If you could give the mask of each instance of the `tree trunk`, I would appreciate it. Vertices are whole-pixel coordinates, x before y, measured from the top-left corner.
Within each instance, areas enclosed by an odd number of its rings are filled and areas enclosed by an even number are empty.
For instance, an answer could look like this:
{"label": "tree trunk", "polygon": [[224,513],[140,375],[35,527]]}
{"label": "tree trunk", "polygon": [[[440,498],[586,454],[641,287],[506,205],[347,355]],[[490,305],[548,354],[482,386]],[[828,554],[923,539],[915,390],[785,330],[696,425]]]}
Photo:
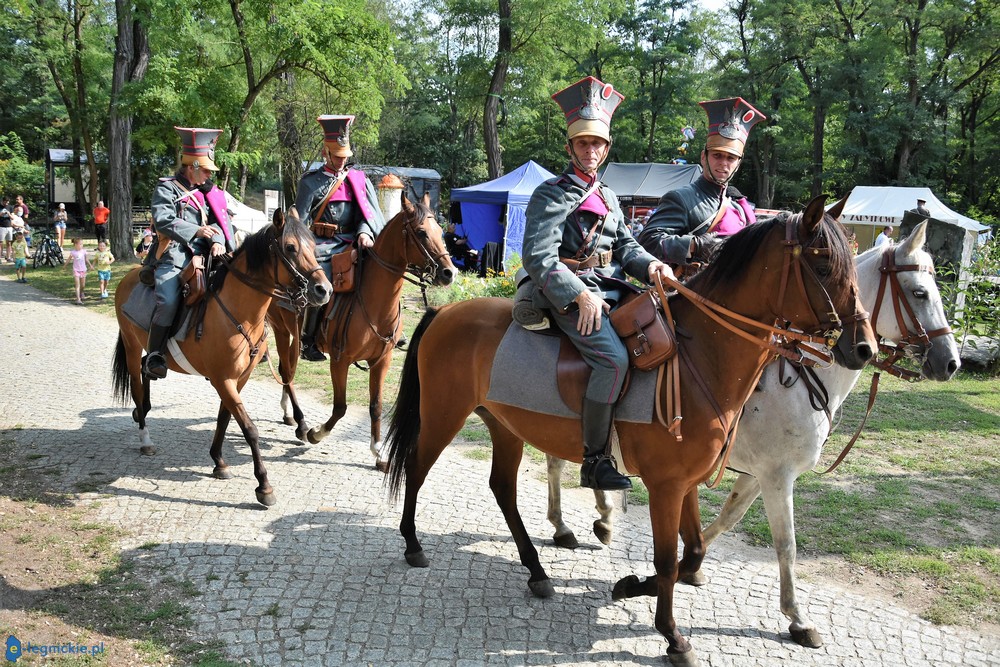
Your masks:
{"label": "tree trunk", "polygon": [[812,175],[810,191],[812,198],[823,194],[823,179],[822,181],[824,153],[826,110],[818,94],[814,96],[813,121],[812,160],[811,169]]}
{"label": "tree trunk", "polygon": [[112,254],[117,258],[133,258],[133,240],[131,232],[133,196],[131,170],[131,135],[133,120],[131,113],[122,111],[122,93],[128,83],[141,80],[144,76],[149,62],[150,54],[144,26],[133,15],[134,10],[131,0],[116,0],[117,32],[108,125],[109,173],[108,206],[111,212],[108,224]]}
{"label": "tree trunk", "polygon": [[484,145],[487,158],[489,179],[495,179],[503,174],[502,158],[497,123],[497,116],[509,66],[512,48],[511,9],[510,0],[498,0],[499,27],[497,51],[493,73],[484,105],[483,124]]}

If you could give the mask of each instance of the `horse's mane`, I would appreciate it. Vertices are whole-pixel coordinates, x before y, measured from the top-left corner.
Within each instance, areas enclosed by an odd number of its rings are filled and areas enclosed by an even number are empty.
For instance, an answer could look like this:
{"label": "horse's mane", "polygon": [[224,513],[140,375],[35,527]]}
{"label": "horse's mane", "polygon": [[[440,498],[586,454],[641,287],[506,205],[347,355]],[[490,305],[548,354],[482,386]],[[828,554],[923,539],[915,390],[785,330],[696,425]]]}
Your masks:
{"label": "horse's mane", "polygon": [[[248,272],[252,272],[261,268],[270,261],[270,248],[272,243],[278,236],[278,229],[273,224],[269,224],[247,237],[243,244],[234,252],[234,259],[242,254],[246,256]],[[293,238],[298,240],[300,246],[310,240],[310,231],[296,216],[285,216],[285,221],[281,231],[281,239]]]}
{"label": "horse's mane", "polygon": [[[790,218],[796,224],[801,221],[802,213],[783,212],[771,218],[764,219],[742,229],[722,243],[709,266],[689,281],[689,286],[703,292],[713,291],[739,281],[743,278],[752,260],[771,231],[778,226],[783,227]],[[824,284],[842,284],[850,279],[854,270],[846,238],[836,220],[825,214],[812,242],[831,248],[829,274],[821,278]]]}

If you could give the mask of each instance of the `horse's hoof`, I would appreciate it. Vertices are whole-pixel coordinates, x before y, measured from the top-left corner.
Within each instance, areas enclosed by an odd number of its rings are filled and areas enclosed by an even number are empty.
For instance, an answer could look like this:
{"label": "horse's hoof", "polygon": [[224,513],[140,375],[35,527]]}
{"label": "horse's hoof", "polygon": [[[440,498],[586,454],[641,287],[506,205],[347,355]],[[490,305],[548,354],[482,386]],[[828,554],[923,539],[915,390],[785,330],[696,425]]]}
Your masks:
{"label": "horse's hoof", "polygon": [[529,581],[528,586],[534,596],[541,598],[548,598],[554,595],[555,591],[550,579],[547,578],[539,581]]}
{"label": "horse's hoof", "polygon": [[574,533],[570,532],[568,533],[555,535],[553,539],[556,546],[568,549],[575,549],[579,547],[579,543]]}
{"label": "horse's hoof", "polygon": [[692,573],[684,573],[679,576],[679,581],[685,584],[698,587],[706,585],[708,581],[707,577],[703,574],[701,570],[699,570]]}
{"label": "horse's hoof", "polygon": [[818,632],[815,628],[795,629],[790,629],[791,638],[794,642],[804,647],[811,648],[818,648],[823,645],[823,641]]}
{"label": "horse's hoof", "polygon": [[256,489],[255,494],[258,502],[267,507],[275,505],[277,501],[276,495],[273,491],[265,493]]}
{"label": "horse's hoof", "polygon": [[149,445],[144,445],[139,448],[140,454],[147,456],[152,456],[156,454],[156,447]]}
{"label": "horse's hoof", "polygon": [[306,434],[306,441],[311,444],[320,444],[321,438],[316,437],[315,433],[316,429],[310,429]]}
{"label": "horse's hoof", "polygon": [[284,416],[282,422],[283,420],[283,424],[291,426],[296,424],[296,423],[293,417],[288,416]]}
{"label": "horse's hoof", "polygon": [[426,568],[429,567],[429,561],[422,550],[416,552],[404,554],[407,563],[412,567]]}
{"label": "horse's hoof", "polygon": [[301,428],[297,428],[295,432],[295,437],[301,442],[309,444],[308,435],[309,426],[304,426]]}
{"label": "horse's hoof", "polygon": [[389,470],[388,462],[380,460],[376,460],[374,468],[378,471],[384,474],[387,474]]}
{"label": "horse's hoof", "polygon": [[599,521],[595,521],[593,525],[593,530],[594,534],[603,545],[610,545],[612,538],[612,533],[611,529],[605,526]]}
{"label": "horse's hoof", "polygon": [[619,601],[628,598],[629,589],[639,584],[640,582],[639,578],[635,575],[629,575],[617,581],[613,588],[612,595],[612,600]]}
{"label": "horse's hoof", "polygon": [[135,423],[139,423],[140,421],[139,413],[137,408],[132,409],[132,418]]}
{"label": "horse's hoof", "polygon": [[688,651],[681,653],[668,652],[667,657],[671,665],[682,667],[698,667],[700,662],[694,650],[690,648]]}
{"label": "horse's hoof", "polygon": [[221,467],[217,466],[213,469],[212,476],[217,479],[224,480],[231,479],[233,476],[233,474],[227,466]]}

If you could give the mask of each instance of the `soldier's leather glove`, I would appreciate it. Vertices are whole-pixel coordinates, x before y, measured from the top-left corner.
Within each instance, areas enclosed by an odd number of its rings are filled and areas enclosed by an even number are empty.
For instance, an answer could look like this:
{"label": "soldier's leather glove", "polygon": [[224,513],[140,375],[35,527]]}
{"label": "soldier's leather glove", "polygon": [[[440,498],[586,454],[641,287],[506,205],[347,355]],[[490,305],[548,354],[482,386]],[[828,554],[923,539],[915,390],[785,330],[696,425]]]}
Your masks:
{"label": "soldier's leather glove", "polygon": [[713,233],[708,233],[693,237],[692,244],[692,252],[689,261],[691,263],[697,262],[706,263],[710,262],[716,251],[723,241]]}

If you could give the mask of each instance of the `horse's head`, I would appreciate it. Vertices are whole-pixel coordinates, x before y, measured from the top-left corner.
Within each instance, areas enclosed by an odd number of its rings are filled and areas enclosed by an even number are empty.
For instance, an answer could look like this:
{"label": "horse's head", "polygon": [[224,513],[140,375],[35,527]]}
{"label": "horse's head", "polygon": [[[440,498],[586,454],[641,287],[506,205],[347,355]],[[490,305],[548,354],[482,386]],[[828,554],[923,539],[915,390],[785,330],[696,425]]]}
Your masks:
{"label": "horse's head", "polygon": [[315,243],[313,235],[301,222],[294,207],[288,210],[287,217],[279,208],[273,215],[272,224],[249,237],[242,247],[247,252],[248,272],[259,269],[269,260],[273,267],[273,279],[276,285],[284,289],[293,301],[312,306],[319,306],[328,302],[333,292],[332,285],[315,258]]}
{"label": "horse's head", "polygon": [[692,287],[703,286],[701,294],[760,321],[775,318],[804,333],[825,337],[838,363],[852,369],[861,368],[873,357],[877,342],[865,311],[859,299],[855,268],[847,241],[837,220],[845,202],[836,204],[828,215],[824,210],[825,198],[819,197],[810,202],[802,213],[780,215],[769,221],[761,221],[730,237],[721,247],[709,268],[691,280]]}
{"label": "horse's head", "polygon": [[872,305],[872,322],[878,336],[893,343],[908,357],[918,362],[925,377],[941,381],[949,380],[960,368],[960,356],[948,322],[939,290],[934,277],[933,259],[923,248],[926,238],[927,220],[915,227],[909,236],[893,246],[874,248],[859,256],[857,263],[864,303]]}
{"label": "horse's head", "polygon": [[376,241],[375,254],[388,264],[397,266],[400,271],[405,270],[414,275],[423,282],[439,286],[448,286],[459,273],[451,260],[444,243],[442,230],[430,206],[430,196],[425,194],[421,202],[411,203],[404,192],[401,196],[402,209],[386,225]]}

